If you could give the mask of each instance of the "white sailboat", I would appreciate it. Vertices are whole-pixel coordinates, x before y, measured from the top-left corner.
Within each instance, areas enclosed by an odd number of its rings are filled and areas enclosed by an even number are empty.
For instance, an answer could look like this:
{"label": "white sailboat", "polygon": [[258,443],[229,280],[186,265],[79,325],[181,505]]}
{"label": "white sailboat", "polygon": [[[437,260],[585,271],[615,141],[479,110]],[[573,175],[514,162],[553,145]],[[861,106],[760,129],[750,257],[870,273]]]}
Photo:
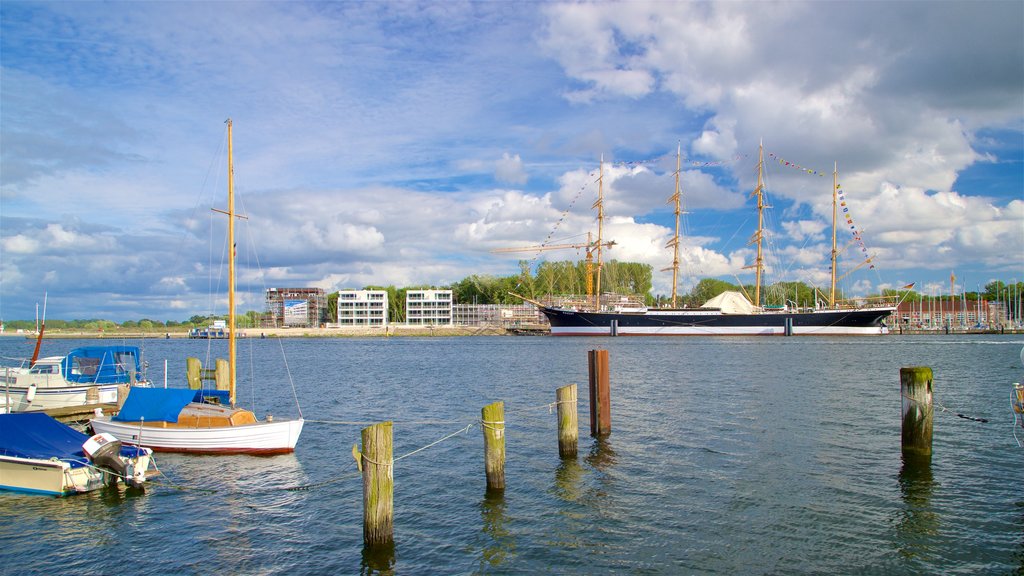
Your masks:
{"label": "white sailboat", "polygon": [[[237,453],[267,455],[293,452],[303,427],[304,419],[277,420],[269,416],[263,421],[258,420],[253,412],[235,406],[236,386],[235,254],[231,248],[228,275],[229,314],[228,327],[229,371],[229,406],[202,402],[202,392],[190,389],[133,389],[118,415],[114,418],[102,417],[90,420],[95,433],[108,433],[125,443],[145,446],[158,451],[209,454]],[[214,210],[228,215],[228,246],[234,247],[234,223],[235,219],[232,147],[232,121],[227,119],[228,149],[228,207],[226,211]]]}

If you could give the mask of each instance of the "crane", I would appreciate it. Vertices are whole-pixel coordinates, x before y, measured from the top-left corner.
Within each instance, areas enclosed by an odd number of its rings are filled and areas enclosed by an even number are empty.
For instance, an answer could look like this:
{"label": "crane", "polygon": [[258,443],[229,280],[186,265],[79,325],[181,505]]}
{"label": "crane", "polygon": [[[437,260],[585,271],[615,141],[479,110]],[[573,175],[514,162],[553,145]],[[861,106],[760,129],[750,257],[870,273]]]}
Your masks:
{"label": "crane", "polygon": [[610,248],[616,244],[615,241],[611,241],[605,242],[600,245],[592,240],[592,235],[588,231],[588,239],[587,243],[579,244],[555,244],[534,246],[501,248],[491,250],[492,253],[535,252],[560,249],[578,249],[582,248],[586,249],[586,289],[588,297],[592,295],[594,290],[593,285],[594,281],[593,266],[593,254],[599,247],[605,247]]}

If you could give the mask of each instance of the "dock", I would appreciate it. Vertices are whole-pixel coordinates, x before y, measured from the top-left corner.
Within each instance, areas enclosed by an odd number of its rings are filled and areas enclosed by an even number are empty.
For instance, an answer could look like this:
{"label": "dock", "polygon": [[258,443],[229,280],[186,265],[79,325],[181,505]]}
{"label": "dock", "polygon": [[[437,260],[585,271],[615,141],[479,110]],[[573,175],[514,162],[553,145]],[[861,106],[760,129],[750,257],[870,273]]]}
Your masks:
{"label": "dock", "polygon": [[96,409],[101,409],[105,415],[113,415],[117,413],[118,407],[116,403],[101,403],[48,409],[43,411],[46,414],[59,421],[64,423],[85,421],[93,417]]}

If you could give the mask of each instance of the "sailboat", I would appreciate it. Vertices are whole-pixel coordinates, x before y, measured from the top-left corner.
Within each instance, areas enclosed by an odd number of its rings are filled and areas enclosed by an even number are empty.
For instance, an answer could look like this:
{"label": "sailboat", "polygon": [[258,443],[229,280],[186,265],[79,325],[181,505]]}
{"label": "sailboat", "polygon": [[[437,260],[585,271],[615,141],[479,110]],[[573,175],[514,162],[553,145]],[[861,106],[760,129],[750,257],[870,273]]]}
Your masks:
{"label": "sailboat", "polygon": [[[258,420],[253,412],[236,406],[236,323],[235,300],[235,254],[231,248],[228,271],[228,293],[229,405],[209,402],[201,390],[185,389],[137,388],[132,390],[116,416],[95,418],[89,422],[96,433],[108,433],[124,443],[149,447],[156,451],[207,454],[244,454],[267,455],[293,452],[305,422],[300,415],[297,419],[279,420],[269,416],[264,420]],[[213,210],[228,215],[228,246],[235,246],[234,222],[237,216],[234,209],[234,178],[232,154],[232,120],[227,119],[228,152],[228,211]]]}
{"label": "sailboat", "polygon": [[597,288],[593,302],[586,306],[551,306],[519,296],[525,300],[537,305],[549,321],[551,334],[556,336],[725,335],[876,335],[889,333],[885,321],[895,310],[895,305],[853,307],[837,303],[835,296],[837,253],[836,244],[837,194],[837,168],[833,175],[832,276],[832,289],[826,306],[811,308],[770,307],[761,305],[761,288],[764,263],[762,252],[764,199],[763,168],[764,158],[763,143],[759,149],[757,186],[751,195],[757,198],[758,228],[751,241],[757,245],[755,263],[747,268],[755,268],[756,278],[753,302],[739,292],[724,292],[697,308],[676,308],[676,287],[679,263],[679,243],[681,146],[677,153],[676,183],[675,194],[669,199],[675,203],[675,236],[667,245],[673,248],[673,288],[671,308],[650,308],[632,303],[610,304],[602,301],[600,289],[601,269],[601,244],[603,220],[603,158],[600,165],[598,199],[593,206],[598,207]]}

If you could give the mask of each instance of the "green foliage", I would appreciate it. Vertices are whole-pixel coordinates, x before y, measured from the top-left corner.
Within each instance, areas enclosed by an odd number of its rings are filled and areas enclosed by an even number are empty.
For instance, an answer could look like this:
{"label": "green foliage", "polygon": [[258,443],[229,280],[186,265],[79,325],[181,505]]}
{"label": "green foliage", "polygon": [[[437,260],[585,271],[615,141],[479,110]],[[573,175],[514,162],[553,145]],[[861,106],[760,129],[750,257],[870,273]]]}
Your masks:
{"label": "green foliage", "polygon": [[[394,286],[364,286],[362,290],[382,290],[388,293],[389,318],[396,323],[405,320],[405,298],[408,290],[425,289],[452,289],[454,303],[469,304],[518,304],[522,301],[510,293],[515,293],[533,299],[559,295],[582,295],[587,293],[587,267],[584,261],[544,261],[539,264],[535,273],[531,272],[528,260],[520,260],[518,273],[510,276],[472,275],[450,285],[442,287],[427,285],[398,288]],[[603,264],[601,292],[643,297],[649,306],[666,306],[671,304],[669,295],[651,295],[653,272],[651,265],[613,260]],[[195,315],[183,322],[145,319],[124,321],[120,324],[101,319],[73,320],[52,319],[46,322],[46,331],[104,331],[120,329],[154,330],[164,327],[205,327],[226,317]],[[762,305],[778,305],[795,304],[800,307],[812,307],[816,301],[827,299],[828,295],[802,282],[780,282],[762,288]],[[704,278],[699,281],[689,293],[680,295],[676,305],[696,307],[725,291],[739,291],[752,300],[754,296],[753,286],[741,286],[715,278]],[[1024,282],[1009,283],[994,281],[985,285],[983,292],[967,292],[962,296],[971,302],[979,299],[1005,303],[1011,316],[1020,316],[1017,306],[1024,297]],[[885,289],[880,295],[900,299],[905,302],[922,302],[932,298],[911,290]],[[263,313],[249,310],[236,319],[239,328],[259,328]],[[36,331],[36,320],[12,320],[4,322],[7,331]],[[327,296],[328,318],[333,322],[337,316],[338,292]],[[843,295],[837,292],[836,299],[843,299]]]}

